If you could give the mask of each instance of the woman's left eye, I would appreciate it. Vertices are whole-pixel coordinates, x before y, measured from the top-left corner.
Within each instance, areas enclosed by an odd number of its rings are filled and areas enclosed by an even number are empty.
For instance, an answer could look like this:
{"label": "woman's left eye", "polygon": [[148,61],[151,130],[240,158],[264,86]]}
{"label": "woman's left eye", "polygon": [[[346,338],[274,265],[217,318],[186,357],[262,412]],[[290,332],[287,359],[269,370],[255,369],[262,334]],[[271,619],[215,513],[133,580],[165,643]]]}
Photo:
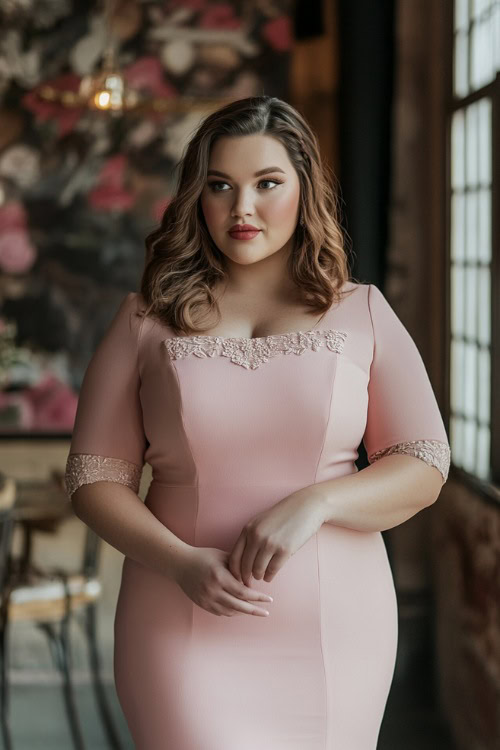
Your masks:
{"label": "woman's left eye", "polygon": [[[214,182],[209,182],[208,184],[210,188],[213,192],[225,192],[225,190],[220,190],[216,189],[216,186],[222,185],[226,185],[229,183],[222,182],[218,182],[212,181]],[[275,185],[282,184],[282,182],[278,180],[264,179],[266,180],[262,180],[257,184],[268,183],[274,183]],[[273,189],[275,188],[271,188],[269,189]]]}
{"label": "woman's left eye", "polygon": [[[262,180],[261,182],[270,182],[275,184],[275,185],[279,184],[283,184],[279,181],[270,179],[268,180]],[[258,183],[260,184],[262,183]]]}

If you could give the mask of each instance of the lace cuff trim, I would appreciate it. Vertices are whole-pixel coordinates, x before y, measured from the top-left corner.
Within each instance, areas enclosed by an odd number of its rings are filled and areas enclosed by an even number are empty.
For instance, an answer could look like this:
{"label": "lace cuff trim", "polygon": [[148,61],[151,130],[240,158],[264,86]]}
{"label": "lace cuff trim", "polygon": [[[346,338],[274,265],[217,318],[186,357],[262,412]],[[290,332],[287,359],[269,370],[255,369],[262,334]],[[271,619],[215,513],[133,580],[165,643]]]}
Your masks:
{"label": "lace cuff trim", "polygon": [[121,483],[131,488],[134,492],[138,492],[143,468],[127,460],[91,454],[71,453],[68,457],[66,465],[65,478],[66,492],[70,500],[73,493],[82,485],[100,481],[109,481]]}
{"label": "lace cuff trim", "polygon": [[451,457],[450,448],[448,444],[441,441],[433,440],[415,440],[411,441],[398,443],[368,456],[368,460],[370,464],[384,456],[394,454],[404,454],[414,456],[437,468],[441,473],[443,477],[443,483],[447,481]]}
{"label": "lace cuff trim", "polygon": [[184,358],[191,354],[201,358],[220,356],[228,357],[232,363],[239,365],[247,369],[255,370],[263,364],[268,362],[271,358],[281,354],[291,354],[302,355],[306,350],[317,351],[324,346],[332,352],[342,353],[348,333],[332,329],[278,334],[274,334],[264,337],[251,338],[241,337],[226,337],[205,335],[173,337],[165,339],[164,343],[172,360]]}

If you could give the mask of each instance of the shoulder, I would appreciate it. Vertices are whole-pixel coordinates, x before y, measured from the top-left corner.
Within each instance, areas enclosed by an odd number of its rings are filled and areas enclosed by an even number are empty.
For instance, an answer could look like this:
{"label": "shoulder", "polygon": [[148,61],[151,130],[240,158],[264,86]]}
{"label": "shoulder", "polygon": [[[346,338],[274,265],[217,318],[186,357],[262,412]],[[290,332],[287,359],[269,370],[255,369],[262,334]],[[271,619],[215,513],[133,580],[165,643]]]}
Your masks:
{"label": "shoulder", "polygon": [[343,293],[346,299],[351,299],[352,301],[349,305],[349,310],[352,315],[359,315],[361,320],[372,329],[372,333],[374,333],[376,325],[382,322],[391,324],[397,316],[389,302],[383,293],[375,283],[347,281],[343,288]]}
{"label": "shoulder", "polygon": [[128,318],[132,321],[131,325],[137,325],[144,317],[144,313],[147,307],[144,299],[140,293],[131,291],[125,294],[119,305],[117,313],[117,317],[122,318]]}
{"label": "shoulder", "polygon": [[379,314],[383,315],[396,316],[396,313],[391,303],[382,291],[376,284],[371,283],[366,286],[368,290],[367,295],[368,306],[371,314]]}
{"label": "shoulder", "polygon": [[341,288],[341,294],[343,298],[356,300],[355,304],[360,304],[362,308],[367,306],[369,300],[370,290],[373,285],[365,282],[358,282],[347,280]]}
{"label": "shoulder", "polygon": [[347,280],[344,284],[341,289],[343,293],[357,292],[360,294],[368,294],[370,287],[374,285],[366,282],[356,282],[351,280]]}
{"label": "shoulder", "polygon": [[376,284],[367,282],[360,282],[348,281],[343,287],[343,293],[349,296],[351,296],[350,292],[355,292],[354,297],[363,302],[370,312],[379,308],[393,309],[384,294]]}
{"label": "shoulder", "polygon": [[139,292],[130,291],[126,294],[121,303],[121,307],[127,310],[134,312],[140,312],[144,310],[146,306],[144,299]]}
{"label": "shoulder", "polygon": [[126,330],[135,337],[139,337],[144,317],[143,313],[146,308],[144,300],[141,294],[137,292],[128,292],[122,298],[120,302],[114,318],[113,326],[117,326],[122,330]]}

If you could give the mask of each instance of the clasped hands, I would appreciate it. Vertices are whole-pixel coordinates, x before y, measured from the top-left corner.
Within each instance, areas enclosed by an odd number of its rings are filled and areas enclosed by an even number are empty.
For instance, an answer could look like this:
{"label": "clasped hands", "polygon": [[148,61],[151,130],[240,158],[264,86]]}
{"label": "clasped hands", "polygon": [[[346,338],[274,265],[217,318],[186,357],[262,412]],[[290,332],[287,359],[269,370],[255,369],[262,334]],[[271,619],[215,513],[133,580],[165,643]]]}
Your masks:
{"label": "clasped hands", "polygon": [[257,580],[271,581],[287,560],[307,542],[318,530],[325,520],[322,509],[322,502],[318,494],[313,493],[310,488],[304,488],[284,498],[273,506],[255,516],[245,524],[228,558],[228,567],[235,578],[249,586],[252,575]]}

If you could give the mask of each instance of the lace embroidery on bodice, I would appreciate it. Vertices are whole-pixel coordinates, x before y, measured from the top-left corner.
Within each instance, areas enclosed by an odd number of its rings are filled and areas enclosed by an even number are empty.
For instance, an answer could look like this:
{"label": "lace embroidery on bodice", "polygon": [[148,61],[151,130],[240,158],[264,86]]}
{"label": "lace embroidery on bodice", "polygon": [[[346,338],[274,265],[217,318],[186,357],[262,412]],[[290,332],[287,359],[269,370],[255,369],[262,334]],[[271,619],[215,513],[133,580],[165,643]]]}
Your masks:
{"label": "lace embroidery on bodice", "polygon": [[451,453],[449,445],[441,441],[433,440],[415,440],[413,441],[401,442],[379,451],[368,456],[368,460],[370,464],[384,456],[394,454],[402,454],[411,455],[421,459],[428,464],[437,468],[441,473],[443,477],[443,483],[447,480],[451,458]]}
{"label": "lace embroidery on bodice", "polygon": [[268,362],[270,358],[282,354],[302,354],[307,350],[317,351],[326,344],[327,349],[333,352],[342,353],[347,333],[333,329],[322,330],[300,331],[253,338],[243,337],[229,337],[205,335],[172,337],[165,339],[164,343],[172,360],[184,358],[191,354],[202,358],[218,356],[230,357],[230,361],[247,369],[255,370],[262,364]]}
{"label": "lace embroidery on bodice", "polygon": [[102,456],[93,454],[71,453],[67,458],[65,474],[65,481],[66,491],[69,498],[82,485],[100,481],[111,481],[120,483],[130,487],[136,494],[139,489],[142,471],[142,467],[123,459]]}

